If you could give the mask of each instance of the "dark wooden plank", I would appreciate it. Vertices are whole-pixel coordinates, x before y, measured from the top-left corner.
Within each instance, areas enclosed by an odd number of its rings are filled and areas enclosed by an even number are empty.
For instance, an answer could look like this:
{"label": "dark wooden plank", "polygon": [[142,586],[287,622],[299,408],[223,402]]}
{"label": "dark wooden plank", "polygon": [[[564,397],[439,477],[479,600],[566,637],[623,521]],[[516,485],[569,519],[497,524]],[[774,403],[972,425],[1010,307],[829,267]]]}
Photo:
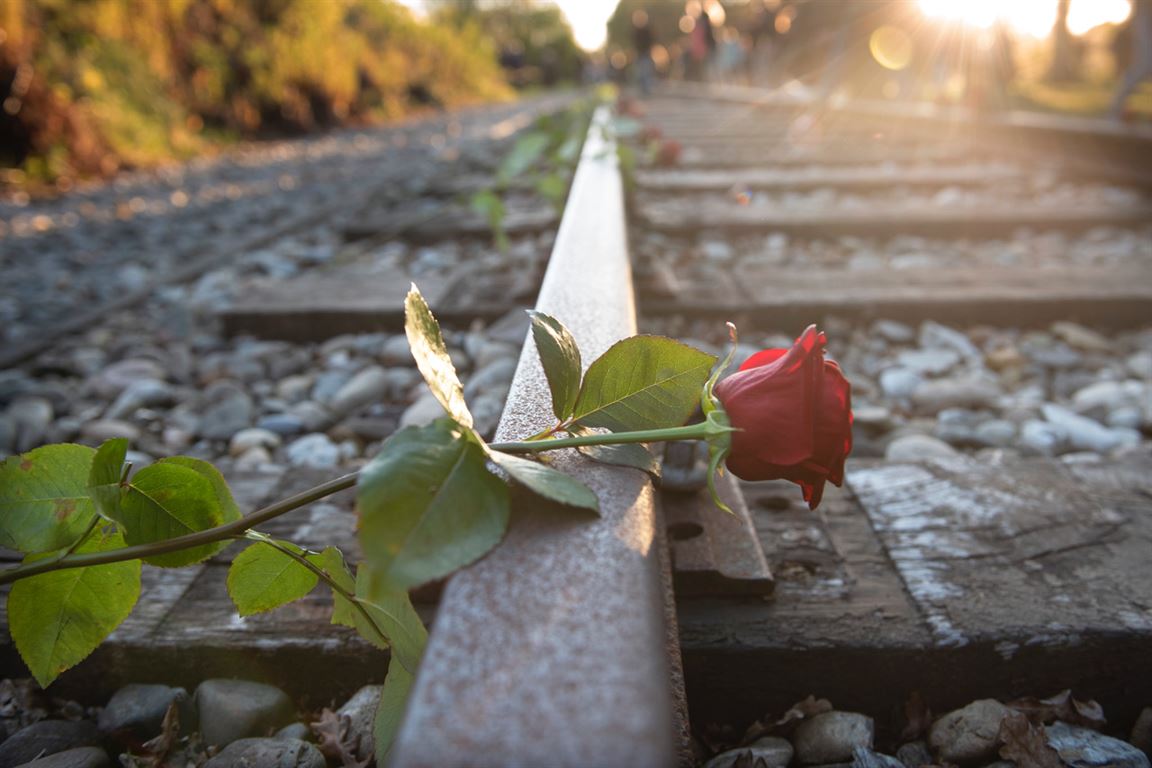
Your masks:
{"label": "dark wooden plank", "polygon": [[727,170],[689,169],[641,170],[636,175],[637,185],[644,190],[659,193],[680,192],[725,191],[733,188],[794,190],[821,187],[864,189],[916,186],[976,185],[1024,179],[1022,169],[1003,163],[981,163],[958,166],[911,166],[902,162],[882,165],[802,168],[798,169],[763,167]]}

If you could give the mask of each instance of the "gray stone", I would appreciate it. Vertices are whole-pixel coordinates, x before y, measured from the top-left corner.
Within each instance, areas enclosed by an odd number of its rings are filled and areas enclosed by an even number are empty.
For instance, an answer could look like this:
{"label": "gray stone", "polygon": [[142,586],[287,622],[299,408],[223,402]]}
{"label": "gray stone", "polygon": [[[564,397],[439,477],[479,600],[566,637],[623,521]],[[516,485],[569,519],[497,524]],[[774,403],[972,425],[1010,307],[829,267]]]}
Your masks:
{"label": "gray stone", "polygon": [[0,454],[10,453],[14,448],[16,435],[16,428],[12,421],[6,414],[0,413]]}
{"label": "gray stone", "polygon": [[1006,447],[1015,442],[1017,435],[1017,427],[1013,422],[1003,419],[993,419],[981,423],[974,429],[974,439],[981,445],[987,447]]}
{"label": "gray stone", "polygon": [[1143,350],[1135,353],[1129,356],[1126,361],[1126,366],[1128,371],[1131,375],[1145,380],[1152,379],[1152,351]]}
{"label": "gray stone", "polygon": [[340,448],[323,433],[312,433],[299,438],[288,445],[285,450],[285,455],[289,463],[296,466],[303,466],[317,468],[332,468],[339,464],[341,456]]}
{"label": "gray stone", "polygon": [[130,358],[112,364],[100,371],[90,382],[92,388],[101,398],[113,398],[117,396],[135,382],[143,380],[163,380],[167,378],[166,372],[160,364],[153,360],[146,358]]}
{"label": "gray stone", "polygon": [[367,405],[384,400],[389,388],[389,379],[386,370],[379,366],[370,366],[357,373],[338,390],[329,403],[330,410],[339,415],[347,415]]}
{"label": "gray stone", "polygon": [[1025,422],[1021,430],[1020,443],[1029,449],[1043,456],[1054,456],[1061,452],[1067,443],[1067,435],[1064,429],[1056,425],[1033,419]]}
{"label": "gray stone", "polygon": [[887,397],[897,400],[908,400],[923,382],[922,377],[914,371],[901,367],[894,367],[883,370],[880,374],[879,381],[881,389]]}
{"label": "gray stone", "polygon": [[276,687],[251,681],[228,679],[210,679],[201,683],[194,694],[202,737],[206,745],[224,746],[242,738],[263,736],[295,721],[295,708],[287,695]]}
{"label": "gray stone", "polygon": [[270,451],[279,447],[282,442],[281,436],[272,430],[256,427],[241,430],[232,436],[229,445],[229,454],[235,457],[243,454],[255,447],[261,447]]}
{"label": "gray stone", "polygon": [[907,768],[922,768],[922,766],[932,765],[934,761],[932,755],[924,741],[916,741],[902,745],[897,751],[896,755],[898,760]]}
{"label": "gray stone", "polygon": [[1088,450],[1100,453],[1107,453],[1119,447],[1139,444],[1140,439],[1139,434],[1132,431],[1106,427],[1091,419],[1081,416],[1066,408],[1053,404],[1045,404],[1041,409],[1047,421],[1063,430],[1070,447],[1075,450]]}
{"label": "gray stone", "polygon": [[834,711],[821,714],[802,722],[795,731],[793,743],[797,760],[803,765],[814,765],[852,760],[854,750],[858,747],[871,748],[873,742],[874,726],[872,719],[859,713]]}
{"label": "gray stone", "polygon": [[524,308],[515,308],[510,310],[486,329],[484,334],[490,339],[503,342],[520,348],[524,344],[530,325],[530,318]]}
{"label": "gray stone", "polygon": [[944,348],[936,348],[934,349],[910,350],[899,353],[897,360],[904,367],[922,374],[939,375],[946,373],[955,367],[961,360],[960,354],[956,351]]}
{"label": "gray stone", "polygon": [[1000,393],[998,387],[992,382],[979,378],[958,378],[927,381],[920,384],[913,393],[912,400],[917,410],[923,413],[934,414],[947,408],[989,409],[993,407]]}
{"label": "gray stone", "polygon": [[892,414],[889,409],[878,406],[858,406],[853,409],[853,428],[860,428],[873,433],[882,433],[890,430],[895,426]]}
{"label": "gray stone", "polygon": [[314,384],[314,378],[304,374],[288,376],[277,382],[275,389],[277,396],[290,403],[299,402],[307,398]]}
{"label": "gray stone", "polygon": [[493,435],[504,411],[505,397],[492,394],[482,394],[469,403],[469,409],[473,416],[475,429],[482,435]]}
{"label": "gray stone", "polygon": [[106,751],[100,747],[92,746],[87,746],[62,751],[25,763],[20,768],[111,768],[112,763]]}
{"label": "gray stone", "polygon": [[960,765],[988,762],[997,758],[1000,724],[1012,711],[996,700],[986,699],[975,701],[964,707],[944,715],[933,723],[929,730],[928,743],[939,760]]}
{"label": "gray stone", "polygon": [[1123,741],[1086,728],[1071,725],[1058,721],[1046,727],[1046,734],[1049,746],[1056,750],[1062,761],[1071,768],[1149,768],[1149,758],[1137,748]]}
{"label": "gray stone", "polygon": [[326,768],[326,761],[323,755],[315,745],[299,739],[279,738],[244,738],[231,742],[227,747],[204,763],[204,768]]}
{"label": "gray stone", "polygon": [[401,416],[399,422],[399,427],[422,426],[446,415],[444,409],[431,393],[426,393],[407,408]]}
{"label": "gray stone", "polygon": [[274,463],[272,455],[267,449],[258,445],[249,449],[238,457],[236,459],[235,465],[236,469],[243,469],[248,470],[257,469]]}
{"label": "gray stone", "polygon": [[125,438],[132,442],[139,439],[141,432],[139,428],[132,424],[125,421],[110,418],[96,420],[85,423],[81,429],[81,435],[87,442],[99,443],[109,439],[120,438]]}
{"label": "gray stone", "polygon": [[373,724],[382,693],[382,685],[369,685],[361,688],[337,711],[337,715],[348,720],[348,728],[347,743],[353,745],[356,756],[360,759],[365,759],[374,753]]}
{"label": "gray stone", "polygon": [[481,369],[476,370],[466,383],[464,390],[465,397],[469,400],[482,394],[495,394],[501,397],[505,396],[512,380],[517,366],[517,360],[513,358],[500,358]]}
{"label": "gray stone", "polygon": [[911,342],[915,336],[915,331],[911,326],[891,320],[882,320],[875,321],[872,327],[872,333],[890,342],[898,344],[903,344]]}
{"label": "gray stone", "polygon": [[50,755],[81,747],[94,747],[100,745],[101,737],[96,725],[90,721],[41,720],[17,731],[0,744],[0,768],[9,768],[22,765],[39,757]]}
{"label": "gray stone", "polygon": [[310,394],[311,399],[324,405],[329,405],[338,393],[353,377],[354,371],[347,369],[332,369],[324,371],[316,378]]}
{"label": "gray stone", "polygon": [[415,364],[406,336],[398,335],[390,338],[383,344],[379,354],[382,362],[386,365],[399,365],[410,366]]}
{"label": "gray stone", "polygon": [[1077,390],[1072,397],[1073,408],[1077,412],[1095,419],[1105,418],[1110,411],[1118,407],[1126,406],[1139,408],[1150,401],[1150,392],[1143,382],[1132,380],[1126,381],[1099,381]]}
{"label": "gray stone", "polygon": [[705,768],[730,768],[744,755],[750,756],[753,764],[760,768],[761,762],[765,768],[787,768],[792,759],[794,752],[792,745],[785,739],[771,736],[767,736],[759,739],[749,746],[727,751],[714,757],[706,764]]}
{"label": "gray stone", "polygon": [[885,451],[885,458],[891,461],[916,461],[928,459],[952,457],[958,455],[956,450],[943,441],[928,435],[910,434],[897,438],[889,443]]}
{"label": "gray stone", "polygon": [[920,326],[919,339],[920,346],[925,349],[949,349],[957,353],[967,360],[974,361],[982,360],[983,356],[980,351],[965,334],[943,325],[930,321],[926,321]]}
{"label": "gray stone", "polygon": [[228,440],[237,432],[251,425],[254,409],[252,401],[246,392],[233,382],[222,381],[214,384],[205,392],[204,400],[207,404],[202,413],[198,427],[198,434],[205,439],[214,440]]}
{"label": "gray stone", "polygon": [[168,383],[154,379],[143,379],[133,382],[123,390],[105,414],[106,418],[115,419],[121,419],[131,416],[138,408],[171,405],[176,399],[175,390]]}
{"label": "gray stone", "polygon": [[1060,369],[1067,369],[1076,367],[1082,364],[1084,358],[1080,353],[1063,343],[1051,343],[1042,345],[1028,345],[1024,352],[1036,363],[1047,368]]}
{"label": "gray stone", "polygon": [[894,757],[875,752],[873,750],[862,747],[857,747],[853,753],[853,760],[852,764],[853,768],[904,768],[903,763]]}
{"label": "gray stone", "polygon": [[282,436],[293,436],[305,431],[305,424],[299,416],[289,413],[280,413],[262,416],[257,423],[258,428],[269,431]]}
{"label": "gray stone", "polygon": [[306,431],[319,431],[327,428],[335,422],[335,417],[329,410],[320,404],[310,400],[306,400],[292,406],[289,412],[300,419]]}
{"label": "gray stone", "polygon": [[312,741],[312,732],[310,728],[306,723],[296,722],[282,728],[275,733],[273,739],[292,739],[304,741]]}
{"label": "gray stone", "polygon": [[14,448],[17,453],[24,453],[44,443],[48,430],[51,426],[54,414],[54,410],[50,402],[45,398],[30,396],[21,396],[11,402],[7,414],[15,433]]}
{"label": "gray stone", "polygon": [[1110,352],[1113,348],[1113,343],[1100,334],[1081,325],[1071,322],[1057,322],[1052,325],[1053,334],[1071,346],[1083,350],[1093,352]]}
{"label": "gray stone", "polygon": [[181,731],[187,734],[196,730],[195,710],[185,689],[152,684],[129,684],[116,691],[100,713],[97,723],[100,732],[124,743],[142,743],[160,734],[164,718],[170,705],[175,704],[178,708]]}

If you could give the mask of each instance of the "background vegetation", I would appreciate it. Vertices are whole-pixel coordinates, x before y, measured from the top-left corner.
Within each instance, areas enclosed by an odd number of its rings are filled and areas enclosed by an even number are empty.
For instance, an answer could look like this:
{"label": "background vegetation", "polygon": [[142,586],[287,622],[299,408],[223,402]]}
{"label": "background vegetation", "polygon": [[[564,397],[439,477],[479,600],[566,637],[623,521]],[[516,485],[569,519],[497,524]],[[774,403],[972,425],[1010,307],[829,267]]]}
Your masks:
{"label": "background vegetation", "polygon": [[510,98],[512,94],[499,65],[496,48],[479,24],[432,24],[416,20],[406,8],[388,0],[2,0],[0,12],[0,166],[19,170],[8,178],[59,179],[98,174],[189,155],[223,137],[278,135],[397,117],[422,108]]}

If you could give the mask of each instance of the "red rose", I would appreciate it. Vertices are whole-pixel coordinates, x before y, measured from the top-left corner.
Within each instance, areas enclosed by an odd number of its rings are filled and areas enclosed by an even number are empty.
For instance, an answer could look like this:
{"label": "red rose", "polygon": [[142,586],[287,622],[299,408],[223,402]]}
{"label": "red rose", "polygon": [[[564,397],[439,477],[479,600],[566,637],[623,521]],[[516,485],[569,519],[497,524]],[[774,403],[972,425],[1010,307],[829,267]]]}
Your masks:
{"label": "red rose", "polygon": [[787,479],[802,486],[804,498],[813,510],[820,502],[826,480],[838,486],[843,483],[844,463],[852,445],[851,428],[852,422],[850,386],[835,362],[824,359],[825,335],[813,325],[807,328],[790,349],[768,349],[755,354],[742,364],[740,370],[717,384],[714,393],[723,405],[733,427],[731,451],[725,463],[735,475],[746,480]]}

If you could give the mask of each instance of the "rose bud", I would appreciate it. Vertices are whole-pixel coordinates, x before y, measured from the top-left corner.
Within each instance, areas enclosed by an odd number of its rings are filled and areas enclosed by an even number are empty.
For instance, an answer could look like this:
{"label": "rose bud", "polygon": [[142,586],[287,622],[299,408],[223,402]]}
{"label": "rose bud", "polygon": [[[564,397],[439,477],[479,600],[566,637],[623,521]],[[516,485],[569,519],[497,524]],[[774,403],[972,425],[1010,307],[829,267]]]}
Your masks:
{"label": "rose bud", "polygon": [[810,508],[814,510],[821,500],[825,481],[841,486],[843,480],[845,460],[852,447],[852,422],[850,386],[836,363],[824,358],[825,335],[812,325],[805,330],[790,349],[768,349],[755,354],[742,364],[739,370],[717,384],[713,393],[721,402],[734,428],[731,449],[725,464],[736,476],[751,481],[786,479],[800,485]]}

